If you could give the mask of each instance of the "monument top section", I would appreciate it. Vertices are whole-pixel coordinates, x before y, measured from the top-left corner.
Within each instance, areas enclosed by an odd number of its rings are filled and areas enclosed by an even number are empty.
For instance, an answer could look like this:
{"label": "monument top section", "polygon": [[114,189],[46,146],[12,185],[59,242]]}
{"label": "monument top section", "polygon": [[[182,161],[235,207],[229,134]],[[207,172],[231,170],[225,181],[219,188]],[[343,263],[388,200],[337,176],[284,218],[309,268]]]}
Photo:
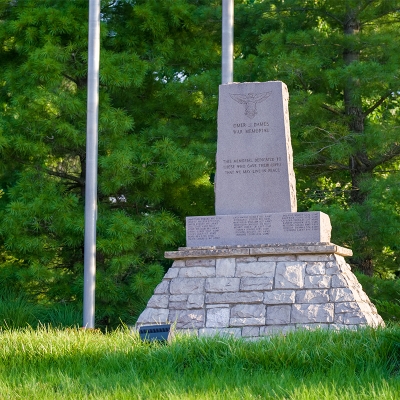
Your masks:
{"label": "monument top section", "polygon": [[278,80],[270,82],[236,83],[220,85],[219,92],[216,188],[216,215],[248,214],[286,212],[296,212],[297,208],[296,203],[295,181],[290,133],[288,103],[289,96],[286,85]]}

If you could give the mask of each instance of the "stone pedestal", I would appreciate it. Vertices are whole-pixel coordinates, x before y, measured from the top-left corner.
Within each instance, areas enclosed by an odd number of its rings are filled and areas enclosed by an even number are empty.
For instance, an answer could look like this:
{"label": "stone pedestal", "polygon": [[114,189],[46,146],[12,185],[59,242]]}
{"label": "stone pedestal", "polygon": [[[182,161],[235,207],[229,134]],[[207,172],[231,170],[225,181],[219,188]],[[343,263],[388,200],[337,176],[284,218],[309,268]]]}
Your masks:
{"label": "stone pedestal", "polygon": [[239,337],[255,338],[266,335],[300,329],[354,329],[358,327],[369,326],[376,327],[384,323],[343,257],[352,255],[351,250],[329,243],[305,243],[298,244],[264,245],[248,247],[243,246],[193,247],[182,248],[174,252],[166,252],[165,257],[176,260],[156,289],[146,308],[137,321],[137,325],[158,324],[170,323],[175,325],[177,331],[188,331],[200,336],[221,333],[227,333]]}

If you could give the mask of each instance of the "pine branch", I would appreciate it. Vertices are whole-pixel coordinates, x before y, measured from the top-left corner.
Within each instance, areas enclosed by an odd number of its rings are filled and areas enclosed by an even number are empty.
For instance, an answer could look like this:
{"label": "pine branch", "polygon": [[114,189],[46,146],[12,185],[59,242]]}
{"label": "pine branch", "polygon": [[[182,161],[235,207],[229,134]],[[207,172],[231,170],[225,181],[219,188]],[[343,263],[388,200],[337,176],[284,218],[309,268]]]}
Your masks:
{"label": "pine branch", "polygon": [[372,160],[371,161],[371,170],[384,163],[390,161],[394,158],[400,155],[400,144],[396,143],[394,143],[390,150],[384,154]]}
{"label": "pine branch", "polygon": [[79,186],[83,186],[85,183],[84,179],[68,174],[64,172],[59,172],[48,169],[43,168],[43,169],[47,174],[65,179],[70,180],[79,184]]}
{"label": "pine branch", "polygon": [[375,2],[379,2],[376,0],[369,0],[368,2],[367,0],[363,6],[361,4],[359,8],[359,13],[360,13],[365,10],[368,6]]}
{"label": "pine branch", "polygon": [[75,79],[68,75],[64,73],[62,75],[69,80],[73,82],[77,85],[79,84],[78,80]]}
{"label": "pine branch", "polygon": [[343,115],[343,112],[340,111],[336,109],[331,106],[328,105],[324,103],[320,106],[323,108],[335,114],[336,115]]}
{"label": "pine branch", "polygon": [[348,165],[346,165],[338,163],[333,163],[332,165],[328,166],[324,163],[319,163],[321,164],[295,164],[295,167],[298,168],[306,169],[311,168],[318,168],[322,167],[323,168],[327,168],[331,171],[346,170],[348,170]]}
{"label": "pine branch", "polygon": [[[384,10],[382,11],[378,14],[374,16],[370,19],[365,19],[362,25],[366,25],[371,22],[386,16],[390,14],[392,14],[400,12],[400,7],[395,7],[395,8],[388,10]],[[370,0],[369,4],[370,3],[374,2],[374,0]]]}
{"label": "pine branch", "polygon": [[372,106],[363,113],[365,117],[375,110],[377,108],[391,95],[392,91],[389,91],[388,93],[384,95]]}

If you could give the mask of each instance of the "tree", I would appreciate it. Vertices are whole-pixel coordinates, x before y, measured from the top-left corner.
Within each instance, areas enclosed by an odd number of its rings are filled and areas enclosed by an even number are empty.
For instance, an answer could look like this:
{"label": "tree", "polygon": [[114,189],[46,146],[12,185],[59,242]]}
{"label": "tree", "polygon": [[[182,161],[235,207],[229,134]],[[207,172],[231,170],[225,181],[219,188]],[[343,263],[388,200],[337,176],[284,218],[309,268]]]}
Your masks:
{"label": "tree", "polygon": [[281,80],[287,83],[291,97],[290,105],[292,137],[294,149],[300,210],[319,209],[330,214],[333,225],[333,240],[353,248],[355,254],[351,261],[363,272],[371,275],[374,271],[398,270],[400,220],[398,195],[399,177],[399,69],[400,61],[395,38],[400,26],[398,1],[386,0],[321,0],[284,0],[246,4],[238,7],[236,79],[241,80]]}
{"label": "tree", "polygon": [[[98,224],[96,320],[103,325],[132,322],[144,306],[168,265],[163,258],[163,252],[184,243],[183,216],[212,213],[212,186],[210,179],[215,151],[215,97],[217,81],[202,78],[204,68],[217,65],[215,47],[213,18],[218,10],[204,6],[205,2],[183,0],[102,2],[100,90]],[[0,61],[1,67],[0,152],[3,161],[0,172],[0,185],[6,193],[0,206],[2,253],[9,261],[0,267],[0,280],[25,291],[36,301],[53,302],[75,302],[80,308],[83,288],[83,215],[85,176],[86,90],[87,56],[87,1],[34,0],[2,1],[0,11]]]}

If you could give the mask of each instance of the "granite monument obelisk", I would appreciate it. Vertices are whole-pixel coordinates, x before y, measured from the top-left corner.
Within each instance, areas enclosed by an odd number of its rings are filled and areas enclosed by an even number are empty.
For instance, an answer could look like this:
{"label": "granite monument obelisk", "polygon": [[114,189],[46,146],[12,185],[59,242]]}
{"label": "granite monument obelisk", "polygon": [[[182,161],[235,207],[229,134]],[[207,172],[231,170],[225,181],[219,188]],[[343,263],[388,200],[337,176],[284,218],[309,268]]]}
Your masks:
{"label": "granite monument obelisk", "polygon": [[165,257],[175,260],[139,318],[137,324],[174,323],[177,330],[184,330],[201,335],[221,333],[254,338],[274,333],[306,328],[347,329],[383,325],[383,321],[361,287],[343,256],[352,256],[351,250],[330,243],[331,227],[329,216],[320,212],[297,212],[295,182],[290,134],[287,87],[281,82],[221,84],[219,97],[215,216],[188,217],[186,221],[187,247],[165,253]]}

